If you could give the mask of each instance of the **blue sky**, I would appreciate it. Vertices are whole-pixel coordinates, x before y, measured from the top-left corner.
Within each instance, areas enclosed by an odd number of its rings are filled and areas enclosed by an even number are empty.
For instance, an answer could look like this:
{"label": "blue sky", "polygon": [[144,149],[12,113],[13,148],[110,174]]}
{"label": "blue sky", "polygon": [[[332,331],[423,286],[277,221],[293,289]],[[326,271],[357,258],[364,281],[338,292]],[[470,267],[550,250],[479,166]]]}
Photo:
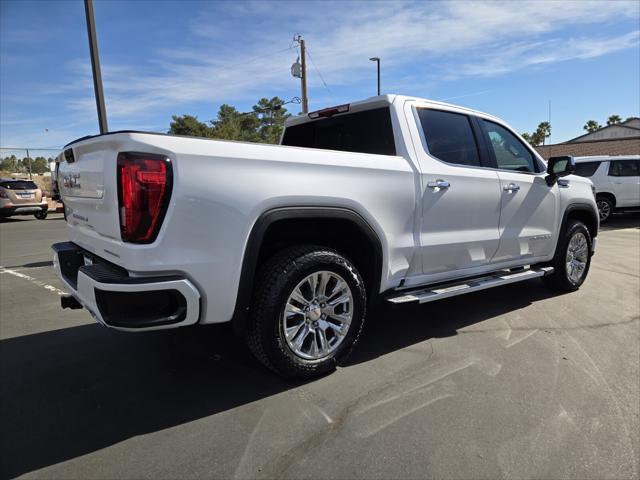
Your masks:
{"label": "blue sky", "polygon": [[[309,80],[310,110],[347,102],[375,95],[375,66],[368,57],[382,57],[382,93],[398,93],[445,100],[498,115],[520,131],[533,131],[539,122],[547,119],[549,99],[551,103],[552,142],[563,141],[581,134],[585,120],[595,119],[604,124],[608,115],[640,116],[640,1],[616,1],[452,2],[286,2],[112,1],[94,0],[110,130],[127,129],[166,131],[172,114],[194,114],[202,121],[214,118],[220,103],[231,103],[244,112],[260,98],[276,96],[287,99],[300,95],[299,81],[290,76],[290,67],[298,55],[291,41],[296,32],[304,35],[310,51]],[[82,0],[20,1],[0,0],[0,147],[58,147],[78,137],[98,132],[83,4]]]}

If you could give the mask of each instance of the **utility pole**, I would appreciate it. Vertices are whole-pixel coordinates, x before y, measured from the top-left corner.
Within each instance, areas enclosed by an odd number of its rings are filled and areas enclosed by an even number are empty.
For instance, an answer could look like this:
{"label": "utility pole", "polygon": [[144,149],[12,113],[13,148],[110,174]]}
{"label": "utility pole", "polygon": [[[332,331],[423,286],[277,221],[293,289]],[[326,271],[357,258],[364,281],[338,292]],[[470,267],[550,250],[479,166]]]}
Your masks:
{"label": "utility pole", "polygon": [[380,96],[380,58],[378,57],[373,57],[368,60],[373,61],[377,62],[377,95]]}
{"label": "utility pole", "polygon": [[300,46],[301,66],[302,70],[301,81],[302,109],[302,114],[307,114],[308,112],[307,82],[306,55],[305,45],[305,41],[303,37],[299,34],[298,41]]}
{"label": "utility pole", "polygon": [[26,150],[28,164],[29,174],[29,179],[32,180],[32,168],[31,161],[28,148],[24,150]]}
{"label": "utility pole", "polygon": [[100,132],[102,134],[107,133],[108,129],[106,112],[100,66],[99,58],[98,45],[95,27],[93,4],[93,0],[84,0],[87,27],[92,68],[95,95]]}

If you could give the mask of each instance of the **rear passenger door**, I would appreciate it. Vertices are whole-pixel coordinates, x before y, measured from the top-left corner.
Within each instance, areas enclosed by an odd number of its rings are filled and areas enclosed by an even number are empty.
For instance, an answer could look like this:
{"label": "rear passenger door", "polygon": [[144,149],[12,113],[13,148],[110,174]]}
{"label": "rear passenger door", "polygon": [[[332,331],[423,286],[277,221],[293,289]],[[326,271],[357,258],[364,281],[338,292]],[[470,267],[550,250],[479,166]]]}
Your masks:
{"label": "rear passenger door", "polygon": [[465,274],[474,274],[467,269],[485,266],[490,262],[498,247],[499,241],[498,223],[500,211],[500,188],[497,173],[485,164],[478,140],[479,131],[472,117],[460,112],[417,107],[415,112],[420,140],[415,146],[421,170],[422,212],[419,234],[420,238],[423,273],[421,280],[425,282],[443,280]]}
{"label": "rear passenger door", "polygon": [[[551,187],[546,184],[544,166],[524,143],[512,132],[504,126],[490,120],[479,118],[478,122],[500,182],[501,208],[499,227],[500,241],[498,250],[494,258],[494,262],[514,261],[546,256],[553,252],[554,244],[554,232],[558,224],[559,188],[558,183]],[[563,184],[567,185],[567,180],[562,180]]]}
{"label": "rear passenger door", "polygon": [[634,207],[640,205],[640,161],[631,159],[625,159],[621,160],[614,160],[610,161],[609,172],[609,179],[613,187],[616,198],[616,207]]}

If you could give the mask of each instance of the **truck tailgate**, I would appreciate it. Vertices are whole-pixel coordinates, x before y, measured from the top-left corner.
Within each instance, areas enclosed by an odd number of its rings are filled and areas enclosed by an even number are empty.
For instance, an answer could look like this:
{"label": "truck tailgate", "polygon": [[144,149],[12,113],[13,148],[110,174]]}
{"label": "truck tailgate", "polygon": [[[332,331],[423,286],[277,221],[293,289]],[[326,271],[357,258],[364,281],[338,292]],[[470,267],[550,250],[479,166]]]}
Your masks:
{"label": "truck tailgate", "polygon": [[66,217],[69,227],[90,236],[104,237],[120,242],[120,227],[119,223],[116,168],[118,149],[118,143],[115,137],[104,136],[83,141],[66,149],[65,154],[66,160],[59,164],[58,185],[61,197],[65,205]]}

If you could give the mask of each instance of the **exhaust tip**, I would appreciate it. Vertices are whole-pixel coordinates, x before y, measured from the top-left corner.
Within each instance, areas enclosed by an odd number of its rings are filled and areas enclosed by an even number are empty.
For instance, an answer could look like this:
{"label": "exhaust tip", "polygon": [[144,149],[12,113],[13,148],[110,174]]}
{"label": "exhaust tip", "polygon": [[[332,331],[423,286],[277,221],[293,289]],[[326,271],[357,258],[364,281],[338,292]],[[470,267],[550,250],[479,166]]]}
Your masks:
{"label": "exhaust tip", "polygon": [[77,299],[71,295],[64,295],[60,297],[60,300],[62,309],[82,309],[83,307]]}

